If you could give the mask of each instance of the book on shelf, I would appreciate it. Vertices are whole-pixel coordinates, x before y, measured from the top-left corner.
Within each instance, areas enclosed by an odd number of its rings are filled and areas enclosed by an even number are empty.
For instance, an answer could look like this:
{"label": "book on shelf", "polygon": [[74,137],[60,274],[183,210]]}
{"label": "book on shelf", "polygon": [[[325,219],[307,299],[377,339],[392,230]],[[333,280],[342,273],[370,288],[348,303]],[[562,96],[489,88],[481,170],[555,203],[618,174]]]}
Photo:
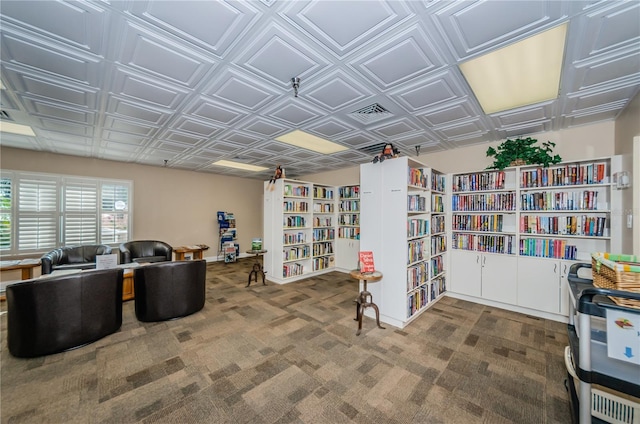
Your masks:
{"label": "book on shelf", "polygon": [[372,251],[359,251],[358,255],[359,263],[359,269],[361,273],[373,273],[375,270],[374,260]]}

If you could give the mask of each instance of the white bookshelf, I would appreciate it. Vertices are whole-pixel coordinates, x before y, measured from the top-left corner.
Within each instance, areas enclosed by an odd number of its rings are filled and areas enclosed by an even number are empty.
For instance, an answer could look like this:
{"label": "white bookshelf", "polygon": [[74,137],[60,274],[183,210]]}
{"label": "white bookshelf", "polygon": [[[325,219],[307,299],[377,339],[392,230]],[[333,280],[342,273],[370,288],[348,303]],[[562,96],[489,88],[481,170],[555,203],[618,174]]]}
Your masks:
{"label": "white bookshelf", "polygon": [[[380,282],[369,284],[368,288],[380,310],[380,320],[388,324],[402,328],[430,306],[441,296],[446,286],[444,266],[446,262],[446,238],[439,244],[440,248],[432,254],[432,239],[430,230],[432,217],[444,216],[444,211],[434,210],[431,203],[437,198],[446,206],[445,192],[432,189],[432,170],[424,164],[406,156],[375,163],[365,164],[360,166],[361,222],[360,251],[373,251],[376,269],[384,275]],[[411,170],[419,171],[423,177],[420,183],[410,180]],[[432,268],[432,264],[441,262],[438,269]],[[436,173],[442,178],[446,180],[446,176]],[[369,317],[373,312],[366,310]]]}
{"label": "white bookshelf", "polygon": [[559,321],[566,321],[568,314],[567,272],[570,266],[577,261],[590,262],[591,252],[620,252],[621,246],[622,216],[613,212],[621,208],[621,194],[611,185],[611,176],[622,169],[622,157],[615,157],[561,163],[545,168],[538,166],[525,166],[508,168],[503,171],[482,171],[474,173],[452,175],[449,190],[452,204],[451,219],[450,290],[448,295]]}

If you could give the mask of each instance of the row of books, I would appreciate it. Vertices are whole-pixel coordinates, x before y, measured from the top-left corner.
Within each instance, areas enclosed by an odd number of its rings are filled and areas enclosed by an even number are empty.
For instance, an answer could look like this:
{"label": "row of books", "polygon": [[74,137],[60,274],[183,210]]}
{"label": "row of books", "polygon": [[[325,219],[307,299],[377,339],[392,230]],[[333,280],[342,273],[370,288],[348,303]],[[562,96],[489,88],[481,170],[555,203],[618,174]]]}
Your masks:
{"label": "row of books", "polygon": [[333,243],[327,242],[322,242],[318,243],[314,243],[313,246],[313,256],[329,255],[334,253]]}
{"label": "row of books", "polygon": [[521,210],[598,210],[598,191],[583,190],[585,191],[548,192],[525,193],[521,194]]}
{"label": "row of books", "polygon": [[332,203],[314,203],[313,210],[314,208],[314,213],[333,213],[334,211],[334,204]]}
{"label": "row of books", "polygon": [[584,215],[578,216],[552,216],[548,217],[540,216],[525,216],[520,216],[520,231],[524,233],[535,234],[569,235],[588,236],[595,236],[600,237],[605,236],[607,217],[596,217]]}
{"label": "row of books", "polygon": [[516,197],[514,192],[510,192],[506,193],[489,193],[479,194],[457,195],[452,195],[452,211],[511,211],[515,210],[516,202]]}
{"label": "row of books", "polygon": [[284,189],[284,196],[307,197],[309,196],[309,187],[305,186],[294,186],[289,184],[285,184]]}
{"label": "row of books", "polygon": [[440,235],[436,236],[431,237],[431,255],[436,255],[442,253],[446,251],[446,235]]}
{"label": "row of books", "polygon": [[316,227],[331,227],[332,225],[332,217],[330,216],[315,216],[313,219],[313,226]]}
{"label": "row of books", "polygon": [[446,291],[446,279],[444,275],[438,277],[433,279],[431,284],[432,298],[432,299],[436,299],[439,296]]}
{"label": "row of books", "polygon": [[359,198],[360,187],[358,186],[347,186],[345,187],[340,187],[339,190],[339,196],[341,199],[346,198]]}
{"label": "row of books", "polygon": [[314,199],[333,199],[334,197],[334,191],[332,188],[328,188],[316,186],[314,186],[313,189],[313,195]]}
{"label": "row of books", "polygon": [[409,238],[425,236],[429,235],[429,228],[430,224],[429,220],[423,219],[409,219],[407,222],[407,235]]}
{"label": "row of books", "polygon": [[413,186],[428,188],[427,181],[427,171],[422,169],[412,168],[408,168],[408,185]]}
{"label": "row of books", "polygon": [[432,231],[433,234],[442,233],[446,232],[445,221],[445,216],[443,215],[436,215],[431,217],[431,221]]}
{"label": "row of books", "polygon": [[288,248],[283,250],[283,260],[286,261],[305,259],[310,258],[310,249],[308,245],[300,245],[302,246]]}
{"label": "row of books", "polygon": [[309,206],[307,202],[296,201],[292,201],[288,200],[290,201],[284,201],[283,204],[283,211],[286,212],[308,212],[309,210]]}
{"label": "row of books", "polygon": [[481,172],[477,173],[453,176],[452,183],[452,188],[454,192],[471,191],[498,190],[504,189],[505,185],[505,171],[490,171],[488,172]]}
{"label": "row of books", "polygon": [[575,185],[596,184],[605,184],[609,181],[606,171],[606,163],[594,163],[596,164],[576,165],[566,165],[561,167],[549,168],[538,168],[522,172],[521,177],[521,188]]}
{"label": "row of books", "polygon": [[430,300],[428,295],[430,295],[428,286],[423,286],[418,290],[416,290],[410,293],[408,297],[408,303],[407,318],[412,316],[428,304]]}
{"label": "row of books", "polygon": [[429,247],[426,240],[422,239],[408,241],[408,247],[407,264],[410,264],[427,259],[429,255],[428,249]]}
{"label": "row of books", "polygon": [[443,196],[441,195],[434,194],[433,196],[432,194],[431,212],[438,213],[443,213],[444,211],[444,205]]}
{"label": "row of books", "polygon": [[360,221],[360,215],[358,214],[340,214],[338,218],[338,224],[341,225],[359,225]]}
{"label": "row of books", "polygon": [[435,256],[431,258],[430,265],[432,275],[431,276],[432,278],[444,272],[444,257],[442,256]]}
{"label": "row of books", "polygon": [[360,229],[356,227],[340,227],[338,230],[339,238],[352,239],[359,239],[360,237]]}
{"label": "row of books", "polygon": [[312,260],[313,269],[314,271],[326,269],[334,266],[334,262],[333,257],[319,257]]}
{"label": "row of books", "polygon": [[313,240],[314,242],[321,241],[330,241],[335,239],[335,229],[331,228],[327,228],[323,229],[314,229],[313,232]]}
{"label": "row of books", "polygon": [[287,228],[295,228],[306,227],[306,218],[303,216],[291,215],[293,216],[285,216],[283,220],[283,226]]}
{"label": "row of books", "polygon": [[429,279],[429,266],[428,262],[422,262],[418,264],[407,268],[407,292],[408,292],[427,282]]}
{"label": "row of books", "polygon": [[501,232],[503,226],[504,216],[500,214],[488,215],[452,215],[452,230],[469,231],[482,231]]}
{"label": "row of books", "polygon": [[342,212],[356,212],[360,210],[359,203],[359,201],[355,200],[343,200],[339,202],[339,211]]}
{"label": "row of books", "polygon": [[300,264],[294,263],[292,264],[287,264],[283,265],[283,278],[291,277],[296,276],[302,275],[304,272],[304,266]]}
{"label": "row of books", "polygon": [[521,256],[528,256],[552,258],[575,260],[577,255],[577,247],[574,245],[569,245],[565,240],[553,239],[529,238],[520,239],[519,251]]}
{"label": "row of books", "polygon": [[426,212],[426,198],[422,196],[418,195],[408,195],[407,206],[407,210],[413,212]]}
{"label": "row of books", "polygon": [[431,189],[435,191],[444,192],[445,192],[446,188],[446,179],[444,175],[433,172],[431,176]]}
{"label": "row of books", "polygon": [[305,233],[301,232],[296,233],[286,232],[283,235],[283,244],[285,245],[300,244],[307,242],[304,240],[306,240]]}
{"label": "row of books", "polygon": [[452,241],[454,249],[496,253],[509,254],[513,254],[514,235],[493,235],[471,234],[466,234],[454,233]]}

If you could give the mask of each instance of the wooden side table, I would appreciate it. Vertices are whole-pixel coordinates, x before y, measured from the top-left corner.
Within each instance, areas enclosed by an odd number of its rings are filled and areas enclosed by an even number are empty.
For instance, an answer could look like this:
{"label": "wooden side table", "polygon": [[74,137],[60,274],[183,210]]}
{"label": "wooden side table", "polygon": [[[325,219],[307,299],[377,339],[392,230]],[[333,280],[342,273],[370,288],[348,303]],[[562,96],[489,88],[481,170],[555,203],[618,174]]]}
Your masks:
{"label": "wooden side table", "polygon": [[195,245],[191,246],[179,246],[173,249],[176,256],[176,261],[185,260],[185,253],[193,253],[193,259],[198,260],[202,259],[203,251],[208,249],[210,247],[202,245]]}
{"label": "wooden side table", "polygon": [[376,313],[376,323],[379,328],[384,329],[386,327],[381,326],[379,318],[379,310],[377,305],[373,302],[371,293],[367,291],[367,282],[376,282],[381,280],[383,276],[381,272],[375,271],[372,273],[362,273],[358,270],[350,270],[350,276],[359,281],[363,281],[363,289],[355,300],[356,306],[356,317],[354,320],[358,321],[358,329],[355,335],[359,336],[362,328],[362,321],[365,309],[368,307],[372,307]]}
{"label": "wooden side table", "polygon": [[247,287],[249,287],[252,279],[255,275],[255,282],[258,283],[258,275],[261,274],[262,278],[263,285],[266,285],[265,280],[265,275],[262,264],[259,259],[260,255],[267,253],[267,250],[249,250],[245,252],[249,254],[255,255],[255,262],[253,266],[252,270],[249,275]]}
{"label": "wooden side table", "polygon": [[24,260],[6,261],[0,261],[0,271],[18,270],[19,268],[21,271],[21,279],[24,280],[33,278],[33,269],[39,267],[41,263],[40,259],[22,259]]}

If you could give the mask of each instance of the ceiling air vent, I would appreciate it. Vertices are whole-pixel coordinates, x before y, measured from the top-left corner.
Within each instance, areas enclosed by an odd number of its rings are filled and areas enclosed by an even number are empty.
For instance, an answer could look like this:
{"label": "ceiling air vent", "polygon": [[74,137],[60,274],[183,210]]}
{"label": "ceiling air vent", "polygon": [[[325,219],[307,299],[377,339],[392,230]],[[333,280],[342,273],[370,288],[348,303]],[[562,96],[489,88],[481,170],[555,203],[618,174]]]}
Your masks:
{"label": "ceiling air vent", "polygon": [[387,143],[383,142],[382,143],[378,143],[360,148],[356,149],[359,151],[368,154],[373,154],[375,155],[381,153],[384,147]]}
{"label": "ceiling air vent", "polygon": [[381,105],[377,103],[375,103],[359,109],[355,111],[348,114],[348,116],[361,122],[362,123],[366,124],[378,121],[392,116],[392,114],[388,111]]}

